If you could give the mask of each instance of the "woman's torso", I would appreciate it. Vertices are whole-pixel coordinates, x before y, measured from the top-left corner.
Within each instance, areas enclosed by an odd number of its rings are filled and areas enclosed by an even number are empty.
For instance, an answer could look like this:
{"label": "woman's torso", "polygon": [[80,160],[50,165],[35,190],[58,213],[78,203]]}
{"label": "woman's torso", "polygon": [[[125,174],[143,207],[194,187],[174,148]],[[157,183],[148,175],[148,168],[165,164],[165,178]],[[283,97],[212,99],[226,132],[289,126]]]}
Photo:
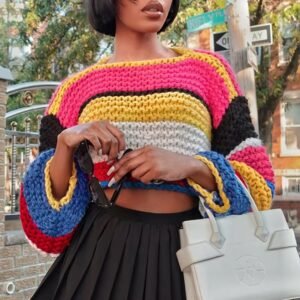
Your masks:
{"label": "woman's torso", "polygon": [[[220,122],[222,114],[234,91],[232,86],[228,93],[224,88],[224,84],[233,85],[220,64],[212,54],[201,52],[197,53],[189,49],[177,48],[179,56],[177,57],[129,63],[112,63],[106,64],[104,59],[94,66],[67,79],[63,89],[58,91],[51,104],[47,114],[54,114],[64,128],[87,122],[99,120],[109,120],[123,132],[129,147],[134,149],[149,145],[186,155],[194,155],[202,151],[210,150],[212,133],[212,128]],[[117,200],[118,205],[137,210],[152,212],[175,212],[187,210],[194,206],[195,198],[185,182],[175,183],[166,182],[160,185],[149,185],[145,186],[133,181],[126,185]],[[106,190],[106,194],[110,199],[113,189],[108,189],[109,179],[106,175],[108,168],[103,161],[95,163],[99,181]]]}

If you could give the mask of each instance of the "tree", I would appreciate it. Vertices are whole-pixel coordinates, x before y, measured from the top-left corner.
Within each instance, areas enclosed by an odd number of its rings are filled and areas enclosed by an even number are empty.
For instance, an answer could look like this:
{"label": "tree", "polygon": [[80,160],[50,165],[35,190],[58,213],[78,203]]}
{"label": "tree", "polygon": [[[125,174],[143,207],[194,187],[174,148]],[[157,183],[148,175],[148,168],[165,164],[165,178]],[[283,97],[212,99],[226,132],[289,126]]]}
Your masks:
{"label": "tree", "polygon": [[[262,47],[262,56],[258,74],[256,76],[257,93],[259,116],[260,136],[270,148],[271,144],[272,116],[281,99],[289,81],[293,80],[299,67],[300,51],[300,3],[294,3],[294,1],[286,1],[280,5],[280,1],[276,0],[269,3],[263,0],[251,1],[250,10],[251,8],[251,24],[254,25],[261,23],[272,22],[274,44],[272,48]],[[286,64],[279,66],[278,63],[278,44],[282,42],[282,38],[280,32],[280,25],[284,23],[295,24],[294,28],[291,33],[290,44],[288,49],[290,58]],[[278,68],[273,67],[278,66]]]}
{"label": "tree", "polygon": [[[61,80],[68,74],[94,62],[103,54],[111,51],[113,39],[107,36],[95,33],[89,26],[85,14],[83,2],[79,0],[72,0],[68,1],[58,0],[30,0],[23,12],[23,17],[24,21],[19,27],[21,40],[26,44],[32,46],[32,53],[28,58],[22,69],[23,76],[20,76],[20,80],[47,79]],[[203,12],[203,8],[205,1],[200,1],[182,0],[181,7],[177,20],[169,30],[161,35],[163,40],[167,41],[171,44],[184,44],[184,30],[186,17]]]}
{"label": "tree", "polygon": [[[30,45],[32,49],[31,53],[26,59],[15,81],[42,80],[61,80],[69,74],[95,62],[104,54],[112,51],[112,38],[96,33],[89,27],[83,7],[83,0],[28,0],[23,11],[23,21],[18,24],[20,40],[24,45]],[[281,98],[287,83],[292,79],[299,65],[300,45],[299,47],[300,30],[296,28],[293,32],[294,36],[290,50],[290,59],[288,63],[274,71],[273,65],[277,65],[278,57],[277,47],[280,40],[279,30],[280,20],[284,20],[288,22],[300,21],[300,4],[293,1],[284,1],[284,5],[278,0],[269,1],[261,0],[250,0],[249,5],[252,25],[269,22],[273,23],[274,47],[262,47],[261,61],[259,71],[256,75],[257,93],[261,136],[266,143],[269,139],[272,126],[272,115]],[[181,0],[179,13],[175,21],[166,32],[160,35],[161,39],[168,44],[181,46],[185,45],[185,29],[186,19],[191,16],[215,9],[225,7],[226,0]],[[226,30],[226,25],[221,25],[213,30]],[[0,41],[5,44],[2,48],[8,47],[5,38]],[[0,25],[0,38],[3,32]]]}

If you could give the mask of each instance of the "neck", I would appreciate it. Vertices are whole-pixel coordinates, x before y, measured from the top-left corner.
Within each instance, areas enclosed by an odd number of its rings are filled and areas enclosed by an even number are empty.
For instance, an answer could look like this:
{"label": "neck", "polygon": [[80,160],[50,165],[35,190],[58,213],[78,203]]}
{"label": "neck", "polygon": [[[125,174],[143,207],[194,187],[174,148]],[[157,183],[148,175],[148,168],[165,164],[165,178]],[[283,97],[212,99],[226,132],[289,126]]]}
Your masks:
{"label": "neck", "polygon": [[109,61],[109,62],[128,61],[146,60],[164,57],[168,57],[175,56],[173,51],[163,46],[159,40],[156,33],[144,33],[134,32],[123,29],[118,29],[115,36],[114,45],[114,51]]}

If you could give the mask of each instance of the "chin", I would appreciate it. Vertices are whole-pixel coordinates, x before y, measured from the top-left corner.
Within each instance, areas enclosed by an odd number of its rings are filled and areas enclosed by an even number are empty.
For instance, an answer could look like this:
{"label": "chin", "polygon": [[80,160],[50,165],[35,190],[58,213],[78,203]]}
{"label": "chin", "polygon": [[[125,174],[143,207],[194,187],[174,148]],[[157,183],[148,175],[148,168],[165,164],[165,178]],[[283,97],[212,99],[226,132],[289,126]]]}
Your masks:
{"label": "chin", "polygon": [[163,24],[150,24],[152,25],[137,26],[136,25],[135,30],[141,33],[156,33],[160,31],[163,26]]}

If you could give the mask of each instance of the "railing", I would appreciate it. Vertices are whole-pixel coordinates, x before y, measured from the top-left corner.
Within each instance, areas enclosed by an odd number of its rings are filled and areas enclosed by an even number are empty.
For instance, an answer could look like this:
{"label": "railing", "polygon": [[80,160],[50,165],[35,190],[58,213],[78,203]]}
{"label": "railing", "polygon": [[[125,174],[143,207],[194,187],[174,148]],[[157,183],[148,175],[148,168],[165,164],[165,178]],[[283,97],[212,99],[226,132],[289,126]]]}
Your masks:
{"label": "railing", "polygon": [[[37,132],[30,132],[32,119],[26,118],[25,121],[25,130],[24,132],[16,130],[18,125],[15,121],[11,123],[11,130],[5,130],[6,141],[5,162],[5,173],[6,185],[5,189],[6,199],[5,212],[10,214],[14,214],[19,212],[19,202],[20,184],[22,180],[24,174],[27,168],[30,163],[34,158],[38,151],[39,135]],[[41,118],[40,114],[38,117],[38,123]]]}
{"label": "railing", "polygon": [[[25,172],[28,166],[38,153],[40,123],[44,109],[47,107],[47,104],[34,104],[34,98],[31,92],[33,90],[37,90],[54,89],[58,86],[59,82],[48,81],[31,82],[18,84],[7,87],[7,95],[10,96],[19,93],[24,93],[24,103],[26,106],[6,113],[6,120],[8,128],[5,131],[5,165],[4,169],[5,183],[5,209],[6,219],[17,217],[19,214],[19,204],[20,186]],[[10,118],[11,119],[24,114],[24,119],[19,123],[24,122],[25,127],[25,131],[17,131],[18,125],[21,125],[14,121],[9,123]],[[34,111],[38,111],[40,112],[35,119],[31,120],[28,116],[28,114]],[[35,131],[32,130],[34,124]]]}

